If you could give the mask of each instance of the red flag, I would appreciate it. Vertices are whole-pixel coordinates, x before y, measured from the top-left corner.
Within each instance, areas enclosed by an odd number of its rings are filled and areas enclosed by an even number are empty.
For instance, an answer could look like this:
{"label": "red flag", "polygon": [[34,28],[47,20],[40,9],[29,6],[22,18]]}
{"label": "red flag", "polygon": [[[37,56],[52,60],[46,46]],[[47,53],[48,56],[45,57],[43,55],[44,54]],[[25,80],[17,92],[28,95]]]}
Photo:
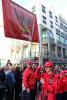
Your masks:
{"label": "red flag", "polygon": [[38,42],[39,41],[38,28],[37,24],[36,15],[30,12],[24,8],[22,7],[10,0],[2,0],[3,10],[4,25],[5,36],[8,37],[18,39],[30,41],[34,42]]}

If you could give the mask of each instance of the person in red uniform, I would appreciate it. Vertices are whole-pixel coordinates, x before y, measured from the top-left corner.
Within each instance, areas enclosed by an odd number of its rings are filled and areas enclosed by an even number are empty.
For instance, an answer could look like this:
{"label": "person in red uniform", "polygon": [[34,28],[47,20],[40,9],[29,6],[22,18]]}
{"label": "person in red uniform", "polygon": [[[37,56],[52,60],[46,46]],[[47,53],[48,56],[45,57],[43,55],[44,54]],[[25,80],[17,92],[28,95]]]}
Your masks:
{"label": "person in red uniform", "polygon": [[56,96],[56,100],[62,100],[63,87],[62,78],[61,79],[60,74],[56,74],[54,78],[53,86],[54,86]]}
{"label": "person in red uniform", "polygon": [[41,75],[42,77],[41,81],[42,83],[42,95],[40,99],[37,100],[63,100],[62,97],[63,89],[62,85],[63,86],[62,78],[63,79],[60,75],[61,74],[56,74],[54,68],[53,62],[51,61],[47,61],[44,66],[45,70],[45,72]]}
{"label": "person in red uniform", "polygon": [[44,66],[45,68],[46,73],[45,71],[42,76],[43,90],[42,88],[43,92],[44,100],[56,100],[56,96],[55,91],[53,84],[53,80],[55,75],[54,70],[54,66],[52,61],[47,61]]}
{"label": "person in red uniform", "polygon": [[56,100],[67,100],[67,71],[63,71],[61,72],[55,76],[54,81],[55,90],[56,96]]}
{"label": "person in red uniform", "polygon": [[62,71],[60,74],[61,79],[62,78],[63,90],[62,96],[62,100],[67,100],[67,70]]}
{"label": "person in red uniform", "polygon": [[25,96],[23,100],[31,100],[35,100],[35,92],[36,80],[35,73],[35,69],[33,65],[33,62],[31,60],[27,62],[27,67],[24,72],[23,75],[23,83],[25,90],[24,89],[24,94],[27,95],[27,98],[25,99]]}

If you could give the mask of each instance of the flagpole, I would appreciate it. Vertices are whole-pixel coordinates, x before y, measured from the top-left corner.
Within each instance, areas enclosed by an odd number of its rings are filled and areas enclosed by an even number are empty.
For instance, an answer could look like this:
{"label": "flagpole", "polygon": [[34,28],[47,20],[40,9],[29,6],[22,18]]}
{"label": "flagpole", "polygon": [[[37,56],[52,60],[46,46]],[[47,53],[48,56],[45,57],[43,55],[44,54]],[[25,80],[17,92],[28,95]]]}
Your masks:
{"label": "flagpole", "polygon": [[30,58],[29,58],[31,61],[31,44],[32,46],[31,42],[29,43],[30,49]]}
{"label": "flagpole", "polygon": [[41,31],[41,27],[40,23],[38,27],[39,33],[39,65],[41,65],[42,67],[43,63],[43,53],[42,48],[43,50],[42,43],[42,38]]}

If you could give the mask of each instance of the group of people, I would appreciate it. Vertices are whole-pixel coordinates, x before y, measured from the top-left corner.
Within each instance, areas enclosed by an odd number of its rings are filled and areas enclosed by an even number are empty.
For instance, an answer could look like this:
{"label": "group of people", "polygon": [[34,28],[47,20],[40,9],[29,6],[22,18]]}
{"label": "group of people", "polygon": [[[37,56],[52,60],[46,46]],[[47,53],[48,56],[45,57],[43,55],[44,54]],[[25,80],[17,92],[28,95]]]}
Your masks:
{"label": "group of people", "polygon": [[[43,66],[38,66],[40,65],[34,64],[36,63],[31,61],[33,60],[30,60],[26,62],[25,66],[17,67],[15,69],[10,61],[8,61],[5,68],[3,69],[2,67],[0,70],[0,100],[67,100],[67,71],[66,69],[58,71],[55,68],[53,62],[48,60]],[[3,99],[2,97],[7,97]],[[3,82],[4,84],[2,87]],[[2,85],[1,83],[2,81]],[[5,96],[4,94],[5,92]]]}
{"label": "group of people", "polygon": [[[39,66],[35,67],[32,61],[28,61],[26,70],[24,71],[23,76],[23,84],[22,82],[23,86],[23,100],[36,100],[34,99],[39,100],[67,100],[67,70],[61,71],[59,74],[59,70],[57,74],[56,71],[54,67],[54,65],[52,61],[47,61],[44,65],[43,67]],[[39,91],[40,89],[40,93]]]}
{"label": "group of people", "polygon": [[[21,67],[15,67],[17,68],[13,67],[13,66],[11,62],[9,60],[4,68],[0,68],[0,100],[20,100],[20,96],[19,95],[22,91],[22,76],[21,73],[22,75],[20,68]],[[4,83],[4,84],[3,85],[3,83]]]}

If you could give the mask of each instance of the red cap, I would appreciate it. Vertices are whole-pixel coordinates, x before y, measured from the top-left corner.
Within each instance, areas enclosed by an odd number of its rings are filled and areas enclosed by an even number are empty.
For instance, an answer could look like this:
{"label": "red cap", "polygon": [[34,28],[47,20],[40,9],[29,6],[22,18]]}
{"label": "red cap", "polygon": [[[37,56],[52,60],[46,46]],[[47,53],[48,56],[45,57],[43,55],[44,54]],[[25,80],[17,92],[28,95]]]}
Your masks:
{"label": "red cap", "polygon": [[60,74],[63,75],[66,73],[67,73],[67,70],[64,70],[63,72],[62,70]]}
{"label": "red cap", "polygon": [[54,65],[52,61],[47,61],[44,66],[47,67],[54,67]]}
{"label": "red cap", "polygon": [[27,63],[28,65],[32,65],[33,63],[30,59]]}

